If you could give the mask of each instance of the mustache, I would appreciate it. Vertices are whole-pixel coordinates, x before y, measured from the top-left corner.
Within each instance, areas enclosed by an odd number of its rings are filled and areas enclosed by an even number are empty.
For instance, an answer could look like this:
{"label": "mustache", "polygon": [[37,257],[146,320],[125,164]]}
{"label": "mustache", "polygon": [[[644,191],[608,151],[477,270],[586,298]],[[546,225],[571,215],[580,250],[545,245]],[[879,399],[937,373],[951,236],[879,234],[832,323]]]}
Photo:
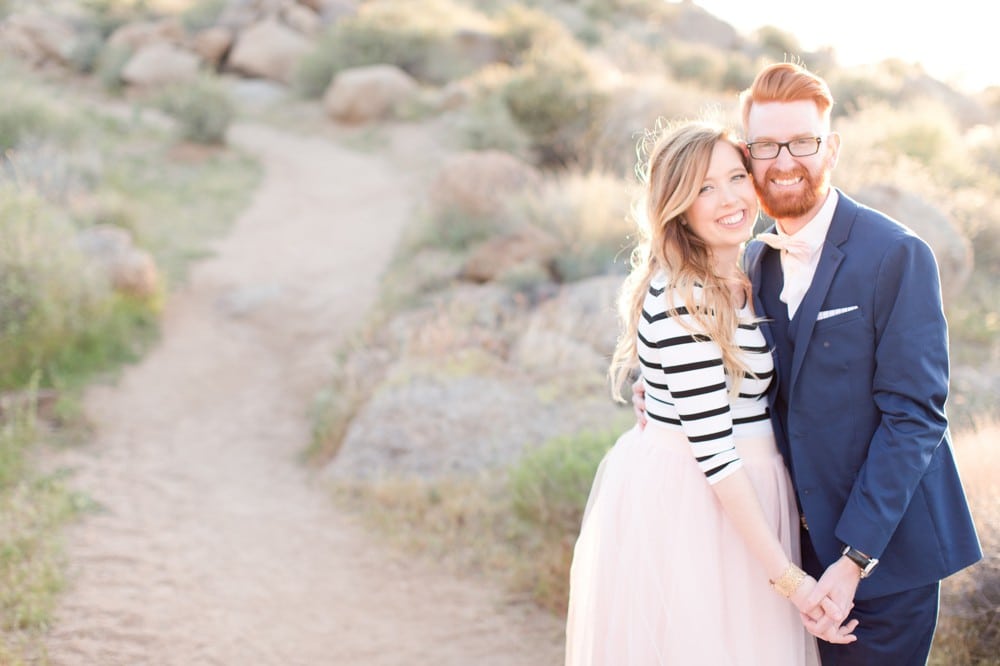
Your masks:
{"label": "mustache", "polygon": [[810,180],[808,171],[803,167],[796,167],[790,170],[780,170],[775,167],[770,167],[765,173],[765,181],[797,178],[801,178],[807,181]]}

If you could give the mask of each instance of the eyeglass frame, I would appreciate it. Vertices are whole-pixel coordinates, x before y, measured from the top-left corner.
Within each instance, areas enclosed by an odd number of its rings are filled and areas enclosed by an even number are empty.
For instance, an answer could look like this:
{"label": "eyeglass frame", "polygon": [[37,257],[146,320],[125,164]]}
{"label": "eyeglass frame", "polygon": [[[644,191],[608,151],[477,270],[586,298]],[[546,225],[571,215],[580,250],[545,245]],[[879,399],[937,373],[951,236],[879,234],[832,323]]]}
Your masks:
{"label": "eyeglass frame", "polygon": [[[790,156],[795,157],[808,157],[817,154],[823,141],[827,138],[826,137],[815,136],[811,137],[802,137],[783,142],[767,140],[745,143],[750,157],[756,160],[770,160],[777,159],[780,154],[782,148],[786,149]],[[777,149],[774,155],[769,157],[756,157],[753,153],[753,146],[760,144],[772,144],[777,145]],[[815,149],[811,152],[800,154],[793,153],[791,149],[791,144],[802,141],[816,141]]]}

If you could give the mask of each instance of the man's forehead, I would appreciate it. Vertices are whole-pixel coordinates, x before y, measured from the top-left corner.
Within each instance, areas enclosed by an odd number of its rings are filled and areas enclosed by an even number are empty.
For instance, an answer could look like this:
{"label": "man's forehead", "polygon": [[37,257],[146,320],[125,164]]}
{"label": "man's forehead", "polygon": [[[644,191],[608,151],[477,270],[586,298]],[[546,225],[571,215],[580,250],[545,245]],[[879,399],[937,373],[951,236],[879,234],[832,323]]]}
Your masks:
{"label": "man's forehead", "polygon": [[760,134],[775,135],[794,135],[811,132],[815,133],[828,129],[829,119],[821,113],[815,103],[809,100],[798,100],[790,102],[773,102],[755,103],[751,106],[747,121],[746,131],[749,137]]}

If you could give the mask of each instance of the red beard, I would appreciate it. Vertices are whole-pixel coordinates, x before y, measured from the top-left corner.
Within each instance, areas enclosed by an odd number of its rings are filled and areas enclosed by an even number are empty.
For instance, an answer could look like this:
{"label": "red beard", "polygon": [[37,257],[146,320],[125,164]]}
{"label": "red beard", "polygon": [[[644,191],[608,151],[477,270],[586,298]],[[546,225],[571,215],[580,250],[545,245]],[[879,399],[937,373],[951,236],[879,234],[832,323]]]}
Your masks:
{"label": "red beard", "polygon": [[[754,186],[764,210],[770,217],[777,219],[792,219],[801,217],[811,211],[825,196],[829,188],[829,170],[824,168],[817,179],[802,166],[785,172],[770,168],[765,173],[762,186],[754,179]],[[777,189],[771,183],[772,179],[787,179],[799,177],[803,179],[804,187],[796,192],[774,191]]]}

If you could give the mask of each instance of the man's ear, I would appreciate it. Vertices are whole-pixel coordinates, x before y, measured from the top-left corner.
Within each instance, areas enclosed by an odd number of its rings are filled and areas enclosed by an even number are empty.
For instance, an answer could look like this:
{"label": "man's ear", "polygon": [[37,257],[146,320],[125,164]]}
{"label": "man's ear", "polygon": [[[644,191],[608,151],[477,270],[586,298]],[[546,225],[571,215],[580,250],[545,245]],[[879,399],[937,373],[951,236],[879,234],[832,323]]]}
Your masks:
{"label": "man's ear", "polygon": [[748,171],[750,170],[751,160],[747,143],[745,140],[738,140],[737,145],[742,154],[744,164]]}
{"label": "man's ear", "polygon": [[838,132],[830,132],[827,136],[826,143],[827,141],[828,146],[830,165],[831,169],[835,168],[838,162],[841,143],[841,138]]}

